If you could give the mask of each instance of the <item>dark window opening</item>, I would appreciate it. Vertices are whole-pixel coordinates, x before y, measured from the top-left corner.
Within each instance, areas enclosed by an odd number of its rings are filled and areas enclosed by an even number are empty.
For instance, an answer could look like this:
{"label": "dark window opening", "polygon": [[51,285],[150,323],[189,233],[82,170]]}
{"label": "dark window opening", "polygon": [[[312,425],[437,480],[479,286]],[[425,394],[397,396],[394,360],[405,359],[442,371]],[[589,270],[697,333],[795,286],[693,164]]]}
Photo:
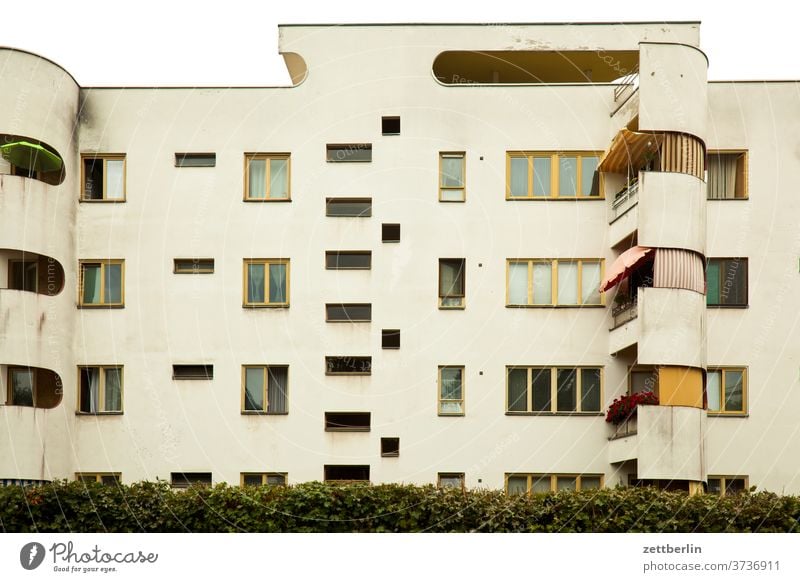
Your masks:
{"label": "dark window opening", "polygon": [[328,144],[326,147],[326,160],[329,162],[372,162],[372,144],[360,143],[355,144]]}
{"label": "dark window opening", "polygon": [[707,305],[714,306],[746,307],[748,303],[748,258],[709,258],[706,269],[707,293]]}
{"label": "dark window opening", "polygon": [[173,365],[173,379],[178,380],[193,380],[197,379],[202,380],[209,380],[213,379],[213,365]]}
{"label": "dark window opening", "polygon": [[187,258],[177,259],[174,259],[174,273],[179,274],[193,274],[214,273],[215,262],[214,259],[202,258]]}
{"label": "dark window opening", "polygon": [[401,225],[396,223],[383,223],[382,226],[382,242],[387,243],[400,242]]}
{"label": "dark window opening", "polygon": [[370,469],[369,465],[324,465],[324,479],[326,482],[335,481],[369,481],[370,475]]}
{"label": "dark window opening", "polygon": [[212,473],[178,473],[171,473],[171,484],[173,488],[178,488],[182,489],[187,488],[193,485],[198,486],[212,486]]}
{"label": "dark window opening", "polygon": [[367,270],[371,269],[371,251],[326,251],[326,269],[333,270]]}
{"label": "dark window opening", "polygon": [[328,356],[325,358],[326,368],[326,375],[346,374],[353,375],[367,375],[371,374],[371,356]]}
{"label": "dark window opening", "polygon": [[400,349],[400,329],[382,329],[382,349]]}
{"label": "dark window opening", "polygon": [[216,153],[175,153],[175,167],[214,167],[216,163]]}
{"label": "dark window opening", "polygon": [[333,217],[370,217],[372,214],[372,202],[371,198],[326,198],[326,216]]}
{"label": "dark window opening", "polygon": [[367,412],[325,412],[325,430],[331,432],[339,431],[348,432],[366,432],[370,431],[371,421],[371,413]]}
{"label": "dark window opening", "polygon": [[383,116],[382,119],[382,135],[400,135],[400,116]]}
{"label": "dark window opening", "polygon": [[399,457],[400,453],[400,439],[397,437],[382,437],[381,440],[381,457]]}
{"label": "dark window opening", "polygon": [[326,304],[326,321],[333,322],[367,322],[371,321],[371,304],[366,303],[364,304]]}

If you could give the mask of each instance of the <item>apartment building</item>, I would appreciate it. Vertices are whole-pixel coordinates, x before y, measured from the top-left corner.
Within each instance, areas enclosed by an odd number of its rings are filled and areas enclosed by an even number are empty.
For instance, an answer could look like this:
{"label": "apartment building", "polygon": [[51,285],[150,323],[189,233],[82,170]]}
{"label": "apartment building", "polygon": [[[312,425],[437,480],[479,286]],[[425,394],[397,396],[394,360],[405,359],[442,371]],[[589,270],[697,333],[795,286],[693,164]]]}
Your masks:
{"label": "apartment building", "polygon": [[[292,86],[235,88],[81,87],[68,71],[43,57],[13,48],[0,49],[0,382],[0,481],[31,484],[65,478],[108,482],[165,479],[178,488],[193,482],[243,484],[349,480],[505,488],[511,493],[651,484],[694,491],[731,492],[749,487],[798,494],[798,341],[796,298],[800,292],[797,180],[800,97],[797,82],[709,82],[697,22],[578,24],[280,26],[280,45]],[[616,398],[649,391],[658,399],[618,426],[605,421],[606,411]]]}

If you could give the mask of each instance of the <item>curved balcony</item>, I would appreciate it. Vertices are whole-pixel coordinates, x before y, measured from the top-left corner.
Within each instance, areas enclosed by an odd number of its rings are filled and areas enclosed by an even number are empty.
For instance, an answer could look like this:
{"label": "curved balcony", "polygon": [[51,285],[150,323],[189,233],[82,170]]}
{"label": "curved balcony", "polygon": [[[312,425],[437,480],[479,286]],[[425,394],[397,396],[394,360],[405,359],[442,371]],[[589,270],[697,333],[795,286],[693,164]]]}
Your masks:
{"label": "curved balcony", "polygon": [[49,144],[62,155],[68,156],[75,150],[74,133],[79,101],[79,86],[68,72],[58,65],[40,56],[16,49],[2,48],[0,52],[0,65],[5,81],[0,97],[0,133],[33,137]]}
{"label": "curved balcony", "polygon": [[32,179],[36,179],[51,185],[59,185],[65,180],[66,170],[63,158],[53,147],[34,138],[23,136],[7,134],[0,134],[0,174],[20,176]]}
{"label": "curved balcony", "polygon": [[70,440],[63,437],[67,433],[65,421],[68,416],[63,410],[63,406],[53,409],[47,409],[24,406],[0,406],[0,479],[47,481],[57,478],[62,478],[71,474],[71,447]]}
{"label": "curved balcony", "polygon": [[60,262],[49,256],[12,249],[0,249],[0,292],[5,289],[25,291],[42,295],[53,296],[60,294],[64,290],[65,278],[64,269]]}

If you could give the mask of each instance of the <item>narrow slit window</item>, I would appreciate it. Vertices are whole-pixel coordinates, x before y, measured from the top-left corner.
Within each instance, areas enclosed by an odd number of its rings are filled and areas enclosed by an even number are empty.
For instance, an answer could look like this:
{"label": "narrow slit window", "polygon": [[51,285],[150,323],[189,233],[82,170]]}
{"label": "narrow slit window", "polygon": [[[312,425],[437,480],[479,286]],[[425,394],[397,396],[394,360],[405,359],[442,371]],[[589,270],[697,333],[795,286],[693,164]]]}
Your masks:
{"label": "narrow slit window", "polygon": [[240,473],[241,486],[254,486],[258,487],[263,486],[287,486],[288,475],[284,472],[273,472],[259,473]]}
{"label": "narrow slit window", "polygon": [[366,143],[355,143],[353,144],[328,144],[326,147],[326,160],[329,162],[372,162],[372,144]]}
{"label": "narrow slit window", "polygon": [[175,153],[175,167],[215,167],[216,163],[216,153]]}
{"label": "narrow slit window", "polygon": [[370,479],[370,465],[324,465],[324,478],[325,482],[368,482]]}
{"label": "narrow slit window", "polygon": [[173,380],[210,380],[214,378],[213,365],[181,364],[173,364]]}
{"label": "narrow slit window", "polygon": [[331,217],[368,217],[372,216],[372,198],[326,198],[326,216]]}
{"label": "narrow slit window", "polygon": [[371,423],[371,413],[367,412],[325,412],[325,430],[329,432],[366,432],[370,431]]}
{"label": "narrow slit window", "polygon": [[214,259],[204,258],[176,258],[174,261],[174,274],[209,274],[214,272],[215,263]]}
{"label": "narrow slit window", "polygon": [[171,487],[177,489],[186,489],[192,486],[199,487],[210,487],[212,484],[212,473],[199,473],[195,472],[191,473],[173,472],[171,475]]}
{"label": "narrow slit window", "polygon": [[325,356],[326,375],[371,375],[371,356]]}
{"label": "narrow slit window", "polygon": [[371,304],[367,303],[356,304],[352,303],[349,304],[326,304],[326,321],[331,322],[370,322],[372,313],[371,308]]}
{"label": "narrow slit window", "polygon": [[371,260],[372,258],[371,251],[326,251],[325,259],[326,269],[331,270],[367,270],[371,269]]}

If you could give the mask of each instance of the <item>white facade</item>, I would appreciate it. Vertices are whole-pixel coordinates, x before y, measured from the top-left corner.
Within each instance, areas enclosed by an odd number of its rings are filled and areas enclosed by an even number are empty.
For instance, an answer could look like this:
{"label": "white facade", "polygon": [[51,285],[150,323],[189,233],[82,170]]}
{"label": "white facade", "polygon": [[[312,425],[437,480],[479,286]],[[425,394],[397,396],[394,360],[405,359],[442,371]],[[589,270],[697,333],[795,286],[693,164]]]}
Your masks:
{"label": "white facade", "polygon": [[[650,454],[646,478],[706,480],[706,476],[744,476],[759,489],[800,493],[795,412],[798,408],[795,297],[800,290],[794,183],[800,176],[797,83],[707,83],[697,23],[604,25],[385,25],[280,27],[280,44],[296,86],[268,88],[80,88],[60,66],[20,50],[0,49],[0,134],[27,137],[53,148],[63,158],[65,179],[57,186],[24,176],[0,175],[0,371],[7,393],[10,367],[37,367],[58,373],[64,391],[59,405],[48,409],[16,405],[7,398],[0,410],[0,479],[49,480],[84,473],[120,473],[123,482],[169,478],[172,473],[211,473],[214,482],[239,483],[241,473],[287,473],[289,484],[324,479],[324,465],[368,465],[371,482],[431,483],[439,473],[464,473],[466,487],[503,488],[506,474],[603,475],[605,487],[627,482],[641,451],[675,446],[694,466],[681,469],[674,451],[661,463]],[[506,259],[604,259],[606,271],[634,237],[645,247],[686,249],[707,257],[747,257],[749,276],[747,308],[705,308],[701,294],[654,289],[635,323],[611,332],[613,289],[599,307],[507,308]],[[641,181],[638,204],[621,223],[608,224],[615,177],[606,177],[605,196],[568,200],[507,200],[507,152],[605,152],[618,131],[638,117],[637,131],[688,133],[710,149],[747,151],[748,199],[706,201],[704,180],[682,173],[661,172]],[[622,450],[603,414],[611,401],[628,391],[628,369],[637,359],[644,364],[705,368],[746,367],[746,404],[742,415],[691,417],[693,430],[649,437]],[[433,62],[445,51],[583,51],[600,60],[620,50],[640,64],[639,89],[621,106],[612,82],[444,83],[433,75]],[[506,367],[600,367],[604,383],[598,413],[507,415]],[[289,307],[275,309],[243,308],[243,260],[251,258],[289,258]],[[242,415],[242,366],[288,365],[288,415]],[[290,153],[291,202],[264,203],[244,201],[246,153]],[[80,307],[79,260],[124,259],[124,308]],[[122,414],[79,414],[79,366],[123,366],[124,382]],[[125,202],[82,202],[81,155],[125,155]],[[64,267],[64,289],[54,297],[11,288],[8,260],[20,251],[52,257]],[[438,259],[465,258],[465,309],[438,308]],[[439,202],[439,152],[465,152],[466,202]],[[437,415],[438,369],[442,365],[464,366],[464,416]],[[371,303],[370,323],[326,323],[325,303]],[[324,412],[371,412],[369,432],[326,432]],[[372,356],[371,375],[326,376],[325,356]],[[372,251],[371,270],[326,270],[325,251]],[[370,163],[326,163],[326,144],[373,144]],[[325,199],[372,198],[371,217],[326,217]],[[174,258],[214,258],[214,274],[174,274]],[[173,364],[213,365],[213,380],[173,380]],[[214,152],[215,167],[175,167],[176,152]],[[401,329],[401,349],[381,349],[381,329]],[[381,135],[381,116],[400,116],[401,135]],[[400,437],[399,457],[381,457],[381,437]],[[381,242],[382,223],[400,223],[400,243]]]}

